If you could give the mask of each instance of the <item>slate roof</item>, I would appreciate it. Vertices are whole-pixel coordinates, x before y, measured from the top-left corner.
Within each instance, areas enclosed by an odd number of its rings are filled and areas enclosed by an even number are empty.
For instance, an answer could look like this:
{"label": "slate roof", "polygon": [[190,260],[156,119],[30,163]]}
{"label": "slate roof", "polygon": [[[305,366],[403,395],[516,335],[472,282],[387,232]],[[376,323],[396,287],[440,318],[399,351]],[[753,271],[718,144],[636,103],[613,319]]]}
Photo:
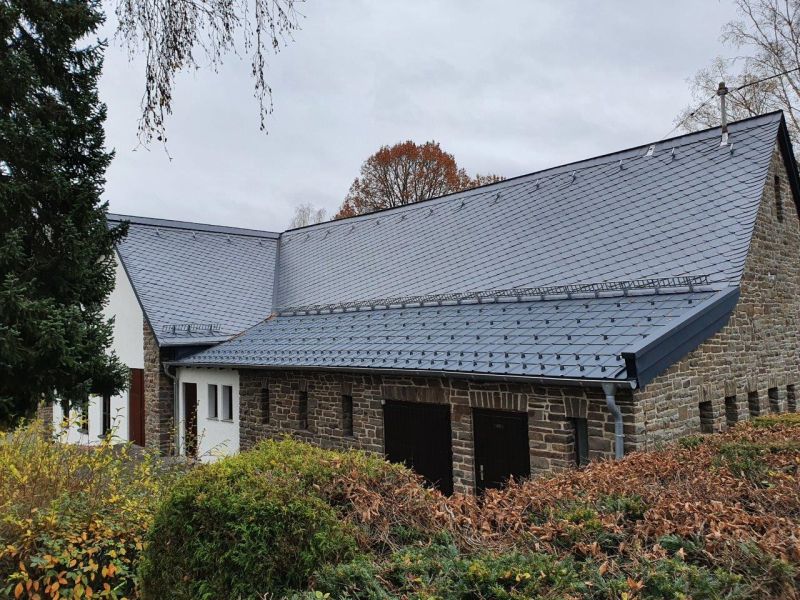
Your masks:
{"label": "slate roof", "polygon": [[776,113],[730,124],[730,146],[721,148],[719,128],[655,143],[651,157],[648,145],[511,179],[504,182],[366,216],[326,223],[282,234],[276,308],[343,302],[384,297],[580,283],[704,274],[713,282],[736,282],[741,275],[761,193],[782,116]]}
{"label": "slate roof", "polygon": [[184,365],[419,372],[440,375],[588,381],[628,380],[641,386],[723,327],[738,299],[738,289],[773,149],[785,131],[780,112],[730,124],[729,146],[720,147],[720,129],[708,130],[524,176],[477,189],[356,218],[281,233],[273,316],[225,343],[177,362]]}
{"label": "slate roof", "polygon": [[672,322],[703,311],[707,306],[725,295],[729,290],[724,290],[559,299],[412,307],[274,317],[230,341],[182,360],[183,365],[268,366],[290,368],[320,368],[418,371],[447,374],[486,374],[528,378],[623,379],[627,376],[624,353],[665,328]]}
{"label": "slate roof", "polygon": [[183,222],[109,214],[108,222],[130,221],[129,233],[116,250],[131,281],[139,301],[160,345],[196,345],[216,343],[225,340],[262,320],[270,314],[278,239],[277,233]]}

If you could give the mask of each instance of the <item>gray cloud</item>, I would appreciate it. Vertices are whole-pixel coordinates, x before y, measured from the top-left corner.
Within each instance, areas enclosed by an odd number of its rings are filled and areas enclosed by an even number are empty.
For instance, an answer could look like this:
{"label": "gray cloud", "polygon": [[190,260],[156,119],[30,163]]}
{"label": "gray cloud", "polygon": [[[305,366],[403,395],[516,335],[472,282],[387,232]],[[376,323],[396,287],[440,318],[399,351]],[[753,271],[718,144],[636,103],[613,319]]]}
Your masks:
{"label": "gray cloud", "polygon": [[168,125],[170,159],[162,147],[137,148],[136,125],[143,78],[142,61],[128,62],[126,51],[113,43],[107,53],[100,95],[108,105],[107,138],[117,155],[108,173],[106,196],[115,212],[279,230],[286,227],[297,203],[309,202],[335,212],[363,160],[381,145],[402,140],[436,140],[471,172],[495,172],[511,176],[658,139],[672,129],[674,116],[688,101],[686,78],[716,55],[725,52],[718,37],[721,25],[735,16],[730,2],[679,0],[669,2],[583,1],[487,3],[475,0],[309,2],[302,8],[306,17],[295,41],[270,61],[269,79],[274,91],[275,110],[266,136],[260,131],[247,58],[230,57],[218,72],[202,70],[180,76],[175,95],[174,114]]}

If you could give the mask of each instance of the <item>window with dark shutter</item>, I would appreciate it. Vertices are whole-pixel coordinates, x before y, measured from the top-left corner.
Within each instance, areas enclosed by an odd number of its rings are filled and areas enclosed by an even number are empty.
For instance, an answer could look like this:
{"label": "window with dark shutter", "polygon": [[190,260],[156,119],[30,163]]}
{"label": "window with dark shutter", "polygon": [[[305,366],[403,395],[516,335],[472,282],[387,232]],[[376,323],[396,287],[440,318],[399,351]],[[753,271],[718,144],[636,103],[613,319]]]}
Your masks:
{"label": "window with dark shutter", "polygon": [[341,400],[342,408],[341,406],[342,414],[342,427],[343,435],[352,437],[354,435],[353,422],[353,399],[351,395],[342,395]]}
{"label": "window with dark shutter", "polygon": [[727,426],[731,427],[735,425],[738,421],[739,417],[738,413],[737,396],[731,396],[725,397],[724,402],[725,409],[726,421]]}
{"label": "window with dark shutter", "polygon": [[233,390],[232,386],[222,386],[222,420],[233,421]]}
{"label": "window with dark shutter", "polygon": [[575,462],[578,467],[588,464],[589,460],[588,429],[587,419],[583,418],[572,418],[573,431],[574,437]]}
{"label": "window with dark shutter", "polygon": [[110,394],[104,394],[102,398],[102,436],[106,436],[110,433],[111,429],[111,398]]}
{"label": "window with dark shutter", "polygon": [[78,431],[84,434],[88,433],[89,427],[89,399],[85,398],[79,402],[78,407]]}
{"label": "window with dark shutter", "polygon": [[262,421],[265,425],[270,423],[270,395],[268,386],[261,389],[261,401]]}
{"label": "window with dark shutter", "polygon": [[304,430],[308,429],[308,391],[299,391],[298,394],[299,401],[298,414],[298,425],[300,429]]}
{"label": "window with dark shutter", "polygon": [[217,419],[219,415],[218,408],[218,390],[217,385],[209,384],[207,390],[208,388],[208,418],[213,419]]}
{"label": "window with dark shutter", "polygon": [[774,192],[776,212],[777,220],[782,223],[784,219],[784,213],[781,190],[781,180],[779,176],[775,174],[773,183],[774,185]]}

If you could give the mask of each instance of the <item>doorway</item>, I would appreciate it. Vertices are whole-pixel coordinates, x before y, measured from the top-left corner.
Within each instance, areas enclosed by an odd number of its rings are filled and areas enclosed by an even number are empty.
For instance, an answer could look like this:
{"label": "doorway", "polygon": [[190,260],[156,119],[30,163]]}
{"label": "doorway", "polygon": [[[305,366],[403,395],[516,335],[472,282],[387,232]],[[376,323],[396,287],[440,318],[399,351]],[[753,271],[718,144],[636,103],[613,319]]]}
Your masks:
{"label": "doorway", "polygon": [[445,494],[451,494],[453,490],[452,465],[452,444],[449,406],[445,405],[395,401],[386,401],[384,408],[384,436],[386,458],[391,461],[404,464],[422,476],[432,485]]}
{"label": "doorway", "polygon": [[473,426],[476,488],[479,493],[485,489],[503,487],[512,476],[516,479],[530,477],[530,455],[528,439],[528,414],[523,412],[511,412],[482,409],[473,409]]}
{"label": "doorway", "polygon": [[183,383],[184,413],[184,440],[185,456],[190,457],[196,457],[197,453],[197,383]]}
{"label": "doorway", "polygon": [[129,440],[133,443],[143,447],[145,444],[145,417],[144,394],[144,373],[143,369],[130,369],[129,398]]}

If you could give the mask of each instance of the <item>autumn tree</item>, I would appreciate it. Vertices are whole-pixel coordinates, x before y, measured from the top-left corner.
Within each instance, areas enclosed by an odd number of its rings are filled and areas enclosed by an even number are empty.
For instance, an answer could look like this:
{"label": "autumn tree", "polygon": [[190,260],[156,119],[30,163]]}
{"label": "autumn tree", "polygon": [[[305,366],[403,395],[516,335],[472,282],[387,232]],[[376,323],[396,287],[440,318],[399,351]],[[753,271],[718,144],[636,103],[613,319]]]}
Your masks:
{"label": "autumn tree", "polygon": [[722,29],[722,40],[738,52],[737,58],[731,59],[716,58],[709,66],[698,71],[690,81],[692,104],[681,112],[676,123],[689,131],[720,125],[719,105],[716,99],[716,91],[720,82],[725,82],[729,91],[726,101],[729,117],[733,120],[752,116],[775,110],[783,110],[793,139],[800,139],[800,48],[800,0],[735,0],[739,18],[724,25]]}
{"label": "autumn tree", "polygon": [[390,146],[383,146],[362,164],[359,176],[353,182],[343,204],[334,219],[343,218],[373,212],[377,210],[400,206],[502,180],[498,175],[477,175],[471,178],[463,168],[459,168],[453,155],[442,150],[438,143],[431,141],[419,145],[410,140]]}
{"label": "autumn tree", "polygon": [[310,203],[303,203],[295,207],[295,212],[291,221],[290,222],[290,228],[297,228],[319,223],[325,221],[327,217],[327,211],[323,208],[316,208]]}

